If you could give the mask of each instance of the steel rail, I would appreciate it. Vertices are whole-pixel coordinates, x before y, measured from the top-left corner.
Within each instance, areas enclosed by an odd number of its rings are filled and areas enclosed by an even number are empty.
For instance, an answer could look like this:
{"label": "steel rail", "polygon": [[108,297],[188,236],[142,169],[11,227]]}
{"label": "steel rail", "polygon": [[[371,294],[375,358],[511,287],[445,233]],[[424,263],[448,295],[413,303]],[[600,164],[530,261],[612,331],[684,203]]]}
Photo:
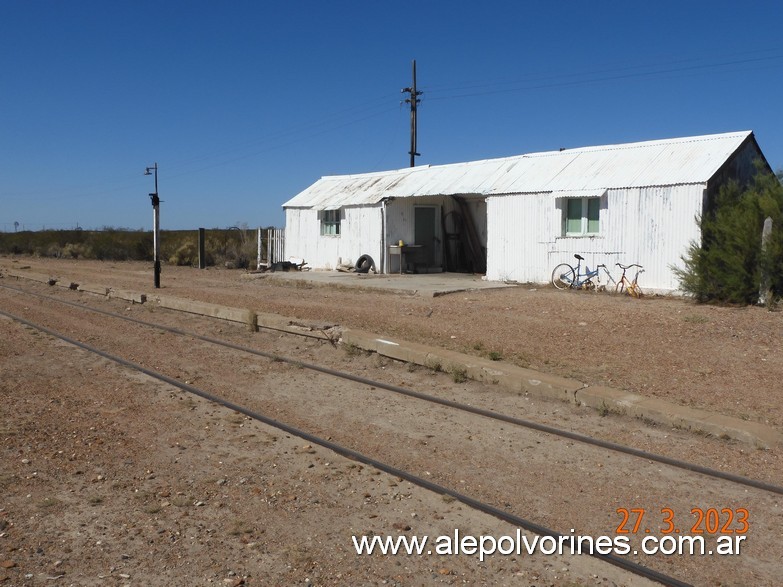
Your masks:
{"label": "steel rail", "polygon": [[0,285],[3,288],[45,299],[49,299],[66,305],[179,335],[186,336],[209,343],[318,372],[424,401],[552,435],[608,450],[651,461],[714,478],[780,495],[783,495],[783,487],[770,483],[734,474],[608,441],[524,419],[499,413],[486,409],[426,394],[402,387],[372,380],[364,377],[348,373],[259,350],[172,327],[153,323],[123,315],[32,292],[9,286]]}
{"label": "steel rail", "polygon": [[[556,540],[565,535],[534,522],[523,518],[445,486],[438,484],[339,444],[292,426],[196,387],[66,336],[56,331],[0,309],[0,315],[39,331],[127,368],[141,373],[211,402],[242,414],[252,419],[273,427],[311,443],[316,444],[347,458],[377,469],[410,482],[420,487],[438,494],[449,496],[471,508],[539,535],[552,537]],[[637,575],[670,587],[691,587],[690,584],[616,555],[587,552],[586,554]]]}

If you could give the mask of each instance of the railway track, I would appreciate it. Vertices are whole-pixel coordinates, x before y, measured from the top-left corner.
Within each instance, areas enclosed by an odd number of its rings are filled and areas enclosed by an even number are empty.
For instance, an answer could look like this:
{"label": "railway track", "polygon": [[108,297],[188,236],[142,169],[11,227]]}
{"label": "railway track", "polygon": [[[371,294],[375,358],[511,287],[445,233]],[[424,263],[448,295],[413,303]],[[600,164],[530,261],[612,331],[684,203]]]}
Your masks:
{"label": "railway track", "polygon": [[[428,402],[445,408],[555,436],[592,447],[620,453],[635,458],[662,464],[725,482],[742,485],[774,494],[783,494],[783,487],[699,466],[694,464],[600,440],[553,427],[430,395],[287,357],[169,326],[158,324],[105,310],[3,285],[2,289],[14,291],[16,295],[32,295],[41,300],[53,301],[84,312],[97,313],[112,319],[122,320],[143,328],[155,329],[177,336],[184,336],[209,344],[314,371],[332,377],[339,377],[359,384]],[[10,312],[0,311],[5,316],[109,360],[232,410],[355,460],[401,478],[436,493],[449,496],[473,508],[543,536],[560,537],[559,532],[442,484],[436,483],[410,471],[264,414],[252,407],[213,393],[101,349]],[[626,558],[610,555],[595,555],[603,560],[637,575],[667,585],[684,585],[688,583],[631,561]]]}
{"label": "railway track", "polygon": [[[484,408],[446,399],[373,379],[261,350],[169,326],[151,322],[93,307],[0,284],[1,288],[55,302],[73,308],[102,315],[213,344],[241,352],[292,365],[330,376],[355,382],[373,388],[381,389],[405,396],[548,434],[557,437],[659,463],[676,468],[697,473],[709,478],[723,480],[783,496],[783,486],[722,471],[697,464],[597,438]],[[286,335],[313,337],[308,334],[297,334],[286,331]]]}

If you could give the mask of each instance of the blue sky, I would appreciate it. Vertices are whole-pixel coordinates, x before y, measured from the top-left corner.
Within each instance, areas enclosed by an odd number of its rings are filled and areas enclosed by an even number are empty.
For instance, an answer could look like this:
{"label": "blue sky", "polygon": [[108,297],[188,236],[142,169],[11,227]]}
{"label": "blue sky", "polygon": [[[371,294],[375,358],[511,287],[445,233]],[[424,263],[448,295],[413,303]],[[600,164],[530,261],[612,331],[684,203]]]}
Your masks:
{"label": "blue sky", "polygon": [[400,89],[411,84],[411,61],[416,58],[421,96],[417,164],[441,164],[555,149],[752,129],[773,170],[783,167],[783,36],[783,2],[696,1],[427,1],[412,3],[380,1],[177,1],[1,0],[0,5],[0,230],[54,228],[151,227],[152,178],[143,176],[145,167],[158,162],[162,229],[284,225],[281,204],[322,176],[401,168],[409,165],[409,112]]}

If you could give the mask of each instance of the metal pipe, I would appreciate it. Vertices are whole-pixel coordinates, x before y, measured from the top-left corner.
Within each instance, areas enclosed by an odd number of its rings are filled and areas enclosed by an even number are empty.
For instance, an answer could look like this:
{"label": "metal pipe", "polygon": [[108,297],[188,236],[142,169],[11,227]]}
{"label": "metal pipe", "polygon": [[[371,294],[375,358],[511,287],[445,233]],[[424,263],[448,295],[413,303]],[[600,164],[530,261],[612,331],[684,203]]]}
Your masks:
{"label": "metal pipe", "polygon": [[145,171],[145,175],[151,175],[151,169],[154,173],[154,180],[155,192],[149,194],[153,208],[153,243],[154,251],[153,255],[154,259],[154,288],[160,288],[160,274],[161,270],[160,259],[160,237],[159,214],[159,204],[160,202],[158,194],[158,166],[156,161],[151,167],[147,167]]}
{"label": "metal pipe", "polygon": [[388,250],[386,228],[386,200],[384,199],[381,203],[381,244],[380,267],[380,273],[385,275],[386,271]]}

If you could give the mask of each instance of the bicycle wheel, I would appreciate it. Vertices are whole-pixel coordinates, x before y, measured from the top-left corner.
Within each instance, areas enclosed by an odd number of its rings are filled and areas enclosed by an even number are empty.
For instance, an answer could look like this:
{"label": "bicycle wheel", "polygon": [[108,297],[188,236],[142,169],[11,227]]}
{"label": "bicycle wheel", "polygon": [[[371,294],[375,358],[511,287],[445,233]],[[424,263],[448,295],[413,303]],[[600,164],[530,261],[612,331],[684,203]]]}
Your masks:
{"label": "bicycle wheel", "polygon": [[552,284],[558,289],[567,289],[573,287],[575,280],[575,271],[569,264],[564,263],[556,266],[552,274]]}
{"label": "bicycle wheel", "polygon": [[641,289],[638,285],[639,284],[631,284],[628,289],[628,293],[634,298],[640,298],[644,295]]}

